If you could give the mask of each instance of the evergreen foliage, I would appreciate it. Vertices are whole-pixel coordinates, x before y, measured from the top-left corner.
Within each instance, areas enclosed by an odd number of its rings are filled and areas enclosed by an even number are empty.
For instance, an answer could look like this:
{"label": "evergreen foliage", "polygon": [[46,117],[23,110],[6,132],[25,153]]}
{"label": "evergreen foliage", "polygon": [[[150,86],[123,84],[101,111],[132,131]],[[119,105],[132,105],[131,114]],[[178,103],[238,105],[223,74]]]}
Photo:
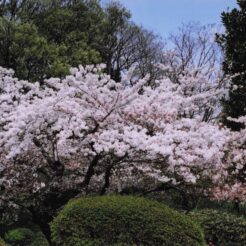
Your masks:
{"label": "evergreen foliage", "polygon": [[31,241],[33,237],[33,233],[30,229],[26,228],[17,228],[12,230],[11,230],[6,233],[4,239],[5,237],[6,242],[7,242],[13,246],[24,246],[28,245]]}
{"label": "evergreen foliage", "polygon": [[129,196],[102,196],[100,197],[92,197],[82,198],[69,202],[54,220],[51,224],[52,238],[56,245],[112,245],[170,245],[170,241],[174,245],[204,245],[203,235],[199,227],[194,223],[188,217],[173,210],[160,203],[145,199]]}
{"label": "evergreen foliage", "polygon": [[54,0],[50,1],[22,0],[11,0],[7,1],[0,1],[0,66],[15,69],[17,78],[33,81],[42,81],[47,78],[54,77],[64,77],[68,72],[70,67],[76,67],[80,65],[97,64],[101,62],[107,64],[106,72],[119,82],[121,77],[121,72],[127,69],[135,63],[138,63],[140,76],[150,73],[154,76],[156,71],[153,64],[159,62],[162,49],[160,38],[156,35],[132,23],[130,12],[118,3],[113,2],[104,8],[100,5],[100,1],[94,0]]}
{"label": "evergreen foliage", "polygon": [[235,245],[236,246],[246,245],[246,221],[245,217],[238,217],[232,214],[220,211],[208,209],[201,210],[195,211],[191,213],[191,217],[199,222],[204,230],[205,234],[206,241],[212,241],[220,245],[229,246]]}
{"label": "evergreen foliage", "polygon": [[[44,235],[40,230],[40,228],[36,225],[29,222],[25,222],[27,223],[27,227],[19,227],[9,230],[6,232],[4,237],[5,241],[9,243],[12,246],[49,246],[49,244]],[[0,246],[2,246],[1,241],[0,242]],[[5,246],[4,243],[3,246]]]}
{"label": "evergreen foliage", "polygon": [[10,1],[0,3],[0,11],[2,8],[2,13],[0,21],[0,65],[14,69],[18,78],[34,81],[41,80],[54,76],[58,76],[62,77],[67,74],[71,66],[76,66],[80,64],[90,64],[97,63],[101,60],[99,51],[95,49],[95,43],[99,42],[100,34],[100,26],[103,18],[102,9],[97,1],[35,1],[31,0],[23,1]]}
{"label": "evergreen foliage", "polygon": [[[239,7],[237,10],[236,8],[229,12],[222,12],[222,21],[224,25],[225,29],[225,34],[218,37],[218,41],[221,45],[224,51],[225,60],[223,66],[225,73],[232,76],[232,82],[229,94],[229,99],[224,101],[224,113],[226,117],[237,118],[246,114],[246,24],[246,2],[243,0],[237,0]],[[225,124],[234,130],[237,130],[243,127],[243,124],[242,124],[225,119]]]}

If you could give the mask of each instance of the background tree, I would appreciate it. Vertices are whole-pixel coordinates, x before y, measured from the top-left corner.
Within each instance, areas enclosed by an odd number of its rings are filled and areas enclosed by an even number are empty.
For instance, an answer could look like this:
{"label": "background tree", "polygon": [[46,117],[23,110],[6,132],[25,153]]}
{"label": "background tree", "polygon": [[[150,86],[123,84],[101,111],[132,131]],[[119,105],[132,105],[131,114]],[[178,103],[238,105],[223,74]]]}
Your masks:
{"label": "background tree", "polygon": [[224,122],[227,126],[234,130],[238,130],[245,126],[241,123],[229,120],[225,117],[230,117],[237,118],[246,114],[246,24],[246,2],[243,0],[238,0],[237,2],[240,8],[236,8],[229,12],[222,12],[222,21],[224,25],[225,29],[225,33],[218,36],[218,43],[222,46],[224,53],[224,59],[223,68],[226,74],[231,75],[231,87],[229,93],[229,99],[224,101],[224,105],[223,110],[225,115]]}
{"label": "background tree", "polygon": [[[0,9],[3,21],[0,24],[0,48],[3,54],[0,64],[4,67],[9,67],[14,69],[18,77],[29,81],[40,80],[53,76],[57,76],[61,77],[68,73],[68,68],[80,65],[95,64],[102,62],[106,64],[106,70],[116,81],[120,81],[121,74],[128,69],[134,64],[136,65],[135,74],[138,78],[150,73],[150,81],[158,77],[159,71],[155,64],[160,62],[163,50],[163,42],[159,36],[135,24],[131,20],[131,15],[129,11],[117,2],[112,2],[104,8],[100,7],[100,2],[96,0],[57,0],[47,1],[25,0],[10,0],[0,2]],[[25,34],[22,40],[29,46],[19,49],[18,41],[15,38],[24,24],[32,29],[32,37],[35,41],[31,42]],[[37,40],[42,40],[43,46],[42,50],[46,49],[47,52],[37,51]],[[28,57],[29,49],[34,52],[31,61]],[[32,68],[39,66],[38,71],[36,71]],[[17,48],[12,49],[12,45]]]}
{"label": "background tree", "polygon": [[58,47],[53,43],[48,43],[46,39],[38,34],[36,26],[32,24],[28,23],[17,23],[2,17],[0,27],[1,25],[0,34],[1,46],[0,54],[1,52],[0,63],[5,65],[6,67],[10,67],[16,70],[16,75],[23,79],[26,79],[30,81],[43,81],[43,79],[49,77],[52,75],[62,76],[65,72],[66,73],[69,67],[68,63],[64,63],[62,57],[60,56]]}
{"label": "background tree", "polygon": [[[188,84],[186,94],[192,94],[200,92],[209,93],[213,87],[223,91],[228,85],[228,80],[222,73],[220,64],[222,56],[221,50],[219,46],[215,41],[215,33],[217,29],[215,25],[209,25],[203,26],[198,23],[187,23],[189,24],[184,24],[179,28],[177,32],[171,34],[169,38],[169,49],[166,48],[162,56],[162,65],[166,76],[168,76],[171,80],[184,87]],[[208,104],[200,104],[200,112],[203,113],[203,121],[210,121],[216,119],[221,111],[221,103],[218,100],[210,101]],[[189,117],[196,117],[192,113]],[[192,82],[193,80],[193,86],[190,86]]]}
{"label": "background tree", "polygon": [[116,81],[120,81],[122,72],[126,71],[133,65],[135,65],[135,74],[138,78],[143,77],[147,74],[150,74],[150,80],[154,80],[158,75],[156,64],[162,61],[161,60],[164,45],[160,37],[152,32],[147,30],[142,27],[135,24],[131,21],[131,15],[129,11],[117,2],[113,2],[105,7],[105,23],[103,26],[103,37],[99,49],[105,62],[107,73],[111,75]]}
{"label": "background tree", "polygon": [[100,29],[102,21],[102,9],[97,1],[92,0],[88,1],[64,1],[60,0],[46,1],[25,0],[21,1],[12,1],[1,1],[0,6],[2,15],[0,25],[0,50],[3,55],[1,56],[0,65],[7,67],[13,68],[19,78],[31,81],[40,80],[53,76],[63,76],[68,73],[69,67],[81,64],[91,64],[98,63],[101,59],[100,53],[95,47],[95,43],[98,43],[101,36]]}
{"label": "background tree", "polygon": [[71,1],[48,1],[44,8],[40,8],[36,11],[24,10],[21,14],[23,21],[32,22],[36,25],[40,34],[46,38],[49,42],[53,42],[61,48],[61,53],[69,64],[73,66],[81,64],[98,63],[100,60],[100,55],[95,46],[99,41],[101,33],[100,29],[103,16],[103,11],[98,2],[93,0],[87,1],[79,0],[75,0]]}
{"label": "background tree", "polygon": [[213,79],[216,72],[220,70],[220,66],[222,55],[221,50],[219,46],[215,41],[216,35],[216,31],[218,28],[214,25],[201,25],[198,23],[192,23],[184,24],[175,33],[171,33],[169,39],[171,49],[167,53],[163,61],[175,69],[175,74],[181,74],[190,69],[196,69],[206,74],[208,79]]}

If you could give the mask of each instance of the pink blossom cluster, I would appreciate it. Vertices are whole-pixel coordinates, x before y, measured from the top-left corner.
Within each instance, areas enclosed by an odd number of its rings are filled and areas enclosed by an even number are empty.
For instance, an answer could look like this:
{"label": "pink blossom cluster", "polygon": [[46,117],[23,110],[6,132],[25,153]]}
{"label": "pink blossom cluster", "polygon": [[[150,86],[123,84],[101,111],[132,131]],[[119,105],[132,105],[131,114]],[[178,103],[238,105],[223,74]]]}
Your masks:
{"label": "pink blossom cluster", "polygon": [[[178,76],[178,82],[167,75],[157,81],[155,87],[146,86],[149,77],[141,79],[132,86],[128,86],[131,79],[131,71],[123,76],[122,83],[116,83],[107,75],[103,73],[104,65],[98,65],[75,68],[71,69],[71,74],[64,79],[52,78],[41,84],[21,81],[13,77],[13,72],[0,67],[0,137],[1,155],[6,157],[9,162],[32,155],[49,163],[63,163],[65,167],[69,166],[74,156],[79,156],[83,160],[88,159],[87,171],[96,156],[98,166],[104,168],[110,160],[115,174],[119,169],[127,172],[133,168],[159,182],[164,182],[196,184],[198,180],[206,178],[217,184],[228,175],[228,158],[238,164],[239,170],[243,164],[241,155],[245,155],[245,148],[243,154],[241,146],[244,140],[240,140],[241,133],[234,134],[227,129],[223,128],[213,119],[218,113],[220,100],[226,95],[226,89],[218,85],[218,81],[211,82],[202,71],[188,71]],[[119,181],[124,178],[116,175],[114,179]],[[38,187],[45,187],[44,183]]]}
{"label": "pink blossom cluster", "polygon": [[236,183],[232,185],[226,184],[224,186],[220,187],[216,187],[213,191],[214,198],[218,200],[222,200],[241,201],[245,201],[246,199],[246,185],[242,183]]}

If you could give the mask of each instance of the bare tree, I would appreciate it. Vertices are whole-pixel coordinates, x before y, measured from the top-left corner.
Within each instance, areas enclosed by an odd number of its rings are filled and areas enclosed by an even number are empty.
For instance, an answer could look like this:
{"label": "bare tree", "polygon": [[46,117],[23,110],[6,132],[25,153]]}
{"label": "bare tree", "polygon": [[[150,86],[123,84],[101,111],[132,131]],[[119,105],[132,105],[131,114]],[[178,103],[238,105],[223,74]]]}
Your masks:
{"label": "bare tree", "polygon": [[201,70],[209,76],[209,78],[214,75],[214,70],[218,69],[220,65],[222,54],[221,49],[215,41],[215,35],[218,31],[218,27],[212,24],[203,26],[198,23],[189,23],[187,24],[183,24],[179,29],[177,33],[172,33],[169,38],[172,47],[173,55],[168,54],[168,57],[165,57],[166,61],[173,66],[175,65],[179,70],[179,72],[192,68]]}
{"label": "bare tree", "polygon": [[[227,82],[221,68],[222,52],[215,40],[216,33],[218,32],[218,27],[214,25],[209,25],[203,26],[197,23],[189,23],[187,24],[183,24],[179,29],[177,33],[172,33],[169,38],[170,44],[170,48],[164,52],[162,62],[163,60],[164,67],[168,68],[165,74],[178,84],[187,83],[183,81],[184,76],[189,77],[191,81],[195,81],[192,87],[189,88],[189,93],[194,93],[197,91],[211,93],[211,89],[223,89],[227,84]],[[215,100],[211,102],[211,105],[203,106],[200,109],[204,121],[209,121],[217,118],[221,110],[220,100]]]}

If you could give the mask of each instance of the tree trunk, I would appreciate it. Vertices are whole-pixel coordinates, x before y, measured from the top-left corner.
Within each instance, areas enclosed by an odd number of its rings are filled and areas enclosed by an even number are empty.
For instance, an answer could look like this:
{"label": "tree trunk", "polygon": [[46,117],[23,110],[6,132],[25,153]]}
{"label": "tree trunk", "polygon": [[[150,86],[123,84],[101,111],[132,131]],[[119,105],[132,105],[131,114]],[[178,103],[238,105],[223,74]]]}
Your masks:
{"label": "tree trunk", "polygon": [[98,155],[96,155],[91,162],[87,170],[84,180],[82,184],[82,188],[87,187],[88,187],[89,184],[91,179],[94,174],[94,169],[96,165],[97,165],[100,158],[100,156]]}
{"label": "tree trunk", "polygon": [[100,195],[104,195],[109,187],[110,183],[110,178],[112,167],[111,165],[107,167],[105,173],[104,180],[104,184],[102,190],[101,189]]}

